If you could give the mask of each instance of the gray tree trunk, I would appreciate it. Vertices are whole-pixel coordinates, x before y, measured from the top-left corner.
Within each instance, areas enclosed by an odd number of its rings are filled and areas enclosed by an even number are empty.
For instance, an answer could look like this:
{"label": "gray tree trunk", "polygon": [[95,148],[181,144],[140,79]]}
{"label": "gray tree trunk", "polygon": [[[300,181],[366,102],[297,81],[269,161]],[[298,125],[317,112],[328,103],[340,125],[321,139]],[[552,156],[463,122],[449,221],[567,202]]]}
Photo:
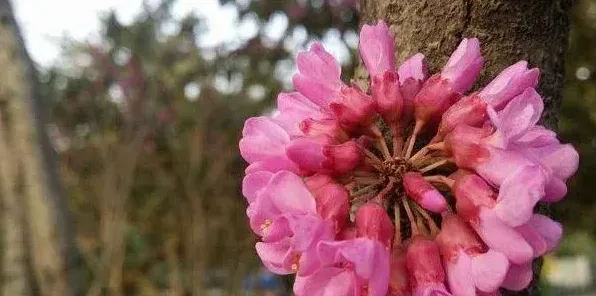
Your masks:
{"label": "gray tree trunk", "polygon": [[[6,289],[4,295],[27,295],[33,286],[37,286],[41,295],[63,295],[76,294],[76,290],[70,290],[68,280],[76,281],[75,277],[69,277],[68,272],[74,273],[74,260],[76,252],[73,232],[70,228],[72,224],[67,204],[57,173],[55,162],[55,154],[45,130],[45,110],[40,94],[36,71],[27,53],[10,5],[9,0],[0,0],[0,114],[2,119],[0,143],[2,177],[1,181],[3,201],[7,207],[4,227],[6,235],[5,243],[6,251],[3,264],[3,271],[16,274],[10,274],[10,287],[16,294]],[[9,215],[15,218],[8,222]],[[26,266],[18,262],[27,262]]]}
{"label": "gray tree trunk", "polygon": [[[380,18],[387,22],[396,37],[398,62],[417,52],[425,53],[431,72],[438,71],[463,37],[477,37],[481,42],[486,65],[478,84],[484,84],[499,73],[505,67],[519,60],[527,60],[532,66],[539,67],[541,71],[539,90],[543,96],[546,106],[542,121],[551,128],[556,128],[559,107],[562,99],[565,52],[568,44],[569,16],[572,0],[451,0],[361,0],[361,19],[363,23],[374,23]],[[525,291],[506,295],[540,295],[536,284],[541,264],[537,263],[534,284]],[[362,67],[357,72],[361,78],[365,75]],[[541,211],[546,212],[544,206]]]}

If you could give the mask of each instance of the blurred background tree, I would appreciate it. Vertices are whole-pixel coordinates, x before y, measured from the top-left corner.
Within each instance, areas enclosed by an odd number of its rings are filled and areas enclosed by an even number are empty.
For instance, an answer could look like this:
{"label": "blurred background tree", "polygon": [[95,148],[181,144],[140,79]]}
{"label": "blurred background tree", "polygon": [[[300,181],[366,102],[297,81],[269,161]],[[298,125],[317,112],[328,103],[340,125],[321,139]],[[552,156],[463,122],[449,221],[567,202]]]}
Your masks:
{"label": "blurred background tree", "polygon": [[[265,288],[287,292],[279,279],[255,280],[251,277],[262,269],[254,250],[255,239],[248,227],[240,185],[244,162],[239,158],[237,146],[243,122],[247,117],[272,112],[271,106],[279,91],[290,89],[295,55],[314,39],[332,40],[335,47],[342,49],[345,78],[353,76],[357,60],[358,0],[292,0],[282,1],[220,0],[220,4],[238,10],[238,28],[256,25],[255,33],[215,47],[201,46],[197,40],[209,29],[201,18],[191,14],[179,19],[171,15],[175,0],[163,0],[157,5],[145,5],[132,23],[124,25],[113,12],[103,16],[100,38],[92,43],[70,40],[63,45],[63,61],[50,69],[42,69],[43,97],[49,106],[50,120],[48,131],[60,162],[60,176],[67,190],[71,209],[75,218],[77,245],[82,258],[78,276],[84,294],[91,295],[237,295],[249,290],[260,296]],[[596,64],[596,0],[581,0],[575,8],[567,66],[567,88],[560,123],[563,140],[572,142],[580,150],[582,165],[571,189],[569,198],[554,212],[569,228],[569,233],[590,233],[590,238],[596,236],[596,204],[591,200],[596,162],[596,80],[591,74]],[[563,245],[562,252],[576,252],[572,243]]]}

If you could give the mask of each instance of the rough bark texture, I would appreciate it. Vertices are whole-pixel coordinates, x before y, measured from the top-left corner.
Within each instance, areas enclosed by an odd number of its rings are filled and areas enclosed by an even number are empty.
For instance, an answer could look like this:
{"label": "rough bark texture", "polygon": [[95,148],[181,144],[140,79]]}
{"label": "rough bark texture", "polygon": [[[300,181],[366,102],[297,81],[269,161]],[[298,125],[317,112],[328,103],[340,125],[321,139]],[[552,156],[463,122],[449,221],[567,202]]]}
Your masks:
{"label": "rough bark texture", "polygon": [[[486,64],[478,84],[484,84],[499,73],[505,67],[519,60],[526,60],[533,66],[541,68],[541,76],[539,91],[543,95],[546,106],[542,121],[551,128],[555,128],[562,94],[565,52],[568,44],[569,12],[573,0],[455,0],[451,1],[437,0],[361,0],[361,19],[363,23],[373,23],[380,19],[386,20],[396,37],[398,63],[417,52],[425,53],[431,72],[438,71],[463,37],[477,37],[481,42]],[[505,295],[540,295],[535,279],[534,283],[528,290]],[[363,69],[359,69],[357,73],[361,79],[365,76]],[[540,270],[538,262],[536,268],[536,276]]]}
{"label": "rough bark texture", "polygon": [[545,123],[554,128],[557,118],[556,114],[561,101],[561,92],[563,84],[564,56],[568,44],[569,14],[572,0],[455,0],[451,1],[435,0],[361,0],[361,18],[364,23],[372,23],[379,19],[383,19],[388,23],[395,34],[398,47],[398,62],[419,51],[426,55],[431,70],[438,71],[463,37],[476,37],[481,41],[485,61],[485,68],[480,79],[480,83],[485,83],[497,74],[505,67],[519,60],[526,60],[532,65],[540,68],[542,74],[539,87],[546,103]]}
{"label": "rough bark texture", "polygon": [[[74,272],[74,233],[70,230],[71,222],[65,197],[57,177],[54,153],[45,130],[44,106],[40,97],[36,72],[26,50],[8,0],[0,0],[0,64],[2,68],[0,72],[0,112],[2,120],[1,146],[2,154],[2,191],[5,205],[13,207],[16,211],[9,214],[16,218],[11,222],[18,228],[7,231],[7,248],[20,247],[22,250],[12,250],[13,259],[18,261],[20,256],[29,263],[36,280],[22,279],[24,285],[28,285],[23,293],[29,293],[31,287],[39,286],[40,295],[62,295],[77,294],[74,290],[69,291],[67,272]],[[22,276],[25,269],[14,264],[15,269],[7,265],[3,266],[5,272],[16,272],[15,276]],[[16,281],[10,284],[16,290],[20,284]],[[7,295],[14,295],[7,291]]]}

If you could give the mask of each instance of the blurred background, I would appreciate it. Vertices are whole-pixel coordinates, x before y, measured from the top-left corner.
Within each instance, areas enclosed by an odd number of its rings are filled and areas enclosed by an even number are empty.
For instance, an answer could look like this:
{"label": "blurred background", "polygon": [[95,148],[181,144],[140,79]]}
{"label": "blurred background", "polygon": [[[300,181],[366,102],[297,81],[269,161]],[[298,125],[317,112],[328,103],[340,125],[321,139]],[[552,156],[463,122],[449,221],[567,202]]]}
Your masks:
{"label": "blurred background", "polygon": [[[312,41],[319,40],[341,61],[346,78],[351,76],[357,64],[358,0],[295,0],[273,1],[229,0],[107,0],[101,1],[53,0],[12,0],[14,9],[28,49],[40,74],[43,98],[49,113],[48,131],[53,148],[58,152],[60,180],[65,188],[76,231],[77,267],[77,280],[87,295],[100,295],[109,279],[100,275],[122,269],[122,290],[128,295],[286,295],[291,279],[271,275],[260,265],[254,250],[255,236],[248,230],[240,184],[245,165],[239,156],[237,145],[243,123],[247,117],[270,112],[277,92],[291,88],[291,76],[295,70],[293,58]],[[582,156],[580,170],[572,181],[567,199],[552,209],[554,216],[566,225],[565,239],[557,252],[545,258],[543,273],[543,295],[596,295],[596,178],[596,76],[590,72],[596,71],[596,0],[583,0],[575,3],[567,59],[565,97],[559,124],[561,139],[574,144]]]}

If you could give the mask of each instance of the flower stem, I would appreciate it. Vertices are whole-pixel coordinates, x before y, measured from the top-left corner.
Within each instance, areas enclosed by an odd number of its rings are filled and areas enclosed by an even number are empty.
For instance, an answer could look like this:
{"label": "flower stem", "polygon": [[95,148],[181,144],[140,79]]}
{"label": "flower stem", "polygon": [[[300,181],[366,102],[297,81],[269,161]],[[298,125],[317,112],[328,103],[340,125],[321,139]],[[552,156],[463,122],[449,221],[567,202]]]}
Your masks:
{"label": "flower stem", "polygon": [[394,210],[395,230],[395,243],[397,244],[401,244],[401,212],[399,204],[397,202],[395,203],[394,204]]}
{"label": "flower stem", "polygon": [[351,194],[351,195],[355,197],[356,196],[362,195],[367,193],[374,189],[378,184],[373,184],[366,186],[360,189],[359,189]]}
{"label": "flower stem", "polygon": [[438,161],[423,168],[419,170],[421,172],[419,173],[424,173],[439,167],[448,163],[449,163],[449,159],[441,159],[443,160]]}
{"label": "flower stem", "polygon": [[420,121],[416,121],[416,123],[414,129],[410,138],[409,139],[408,143],[408,147],[406,151],[405,158],[405,159],[409,159],[410,157],[416,141],[416,138],[417,136],[424,124],[424,122]]}
{"label": "flower stem", "polygon": [[414,203],[416,209],[424,218],[427,222],[427,225],[428,223],[432,235],[435,236],[439,233],[440,229],[439,228],[436,224],[435,222],[425,210],[421,208],[418,204]]}
{"label": "flower stem", "polygon": [[409,220],[411,229],[412,236],[417,235],[419,234],[419,230],[416,224],[416,221],[413,215],[408,202],[407,199],[403,198],[401,200]]}
{"label": "flower stem", "polygon": [[366,156],[375,163],[380,164],[382,164],[383,161],[379,158],[373,153],[369,150],[365,148],[363,148],[363,150]]}
{"label": "flower stem", "polygon": [[421,149],[410,158],[410,162],[416,162],[417,159],[425,155],[428,151],[435,150],[444,150],[445,146],[444,142],[441,142],[437,143],[429,144]]}
{"label": "flower stem", "polygon": [[431,176],[424,176],[424,180],[425,179],[430,182],[439,183],[443,184],[449,187],[450,188],[452,188],[455,182],[453,179],[443,176],[438,175],[435,175]]}
{"label": "flower stem", "polygon": [[393,190],[396,184],[396,180],[391,179],[387,186],[380,191],[375,198],[376,201],[380,203],[382,203],[383,199]]}
{"label": "flower stem", "polygon": [[401,130],[398,123],[393,123],[390,128],[392,133],[393,139],[392,138],[393,150],[393,157],[397,157],[402,156],[401,154],[403,147],[403,139]]}

